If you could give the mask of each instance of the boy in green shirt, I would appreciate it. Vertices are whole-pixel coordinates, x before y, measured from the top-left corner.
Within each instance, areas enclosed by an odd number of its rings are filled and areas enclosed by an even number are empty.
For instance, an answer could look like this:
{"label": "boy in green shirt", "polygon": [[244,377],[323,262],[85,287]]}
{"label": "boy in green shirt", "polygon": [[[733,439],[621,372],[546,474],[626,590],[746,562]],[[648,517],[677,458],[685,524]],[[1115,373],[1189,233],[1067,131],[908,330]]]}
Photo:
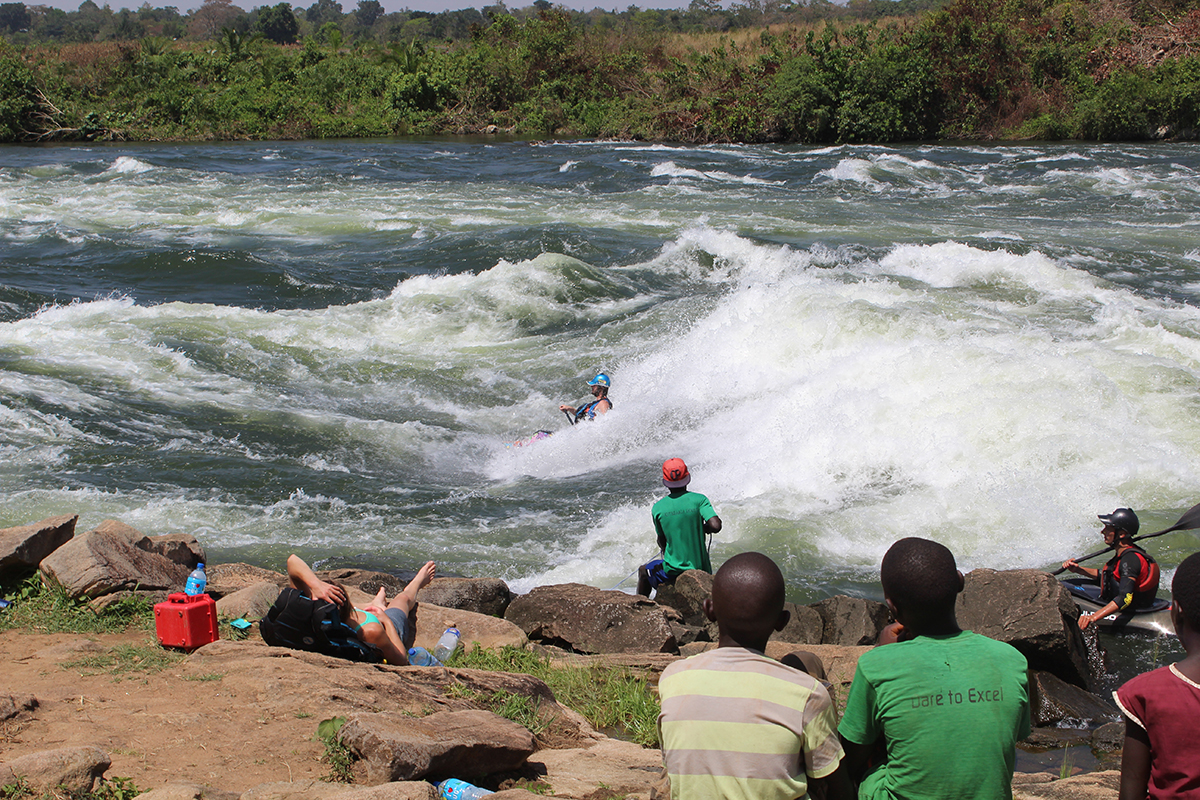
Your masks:
{"label": "boy in green shirt", "polygon": [[670,491],[668,496],[657,501],[652,508],[652,517],[662,558],[653,560],[639,568],[637,594],[648,597],[652,588],[671,582],[686,570],[699,569],[711,574],[712,570],[704,537],[705,533],[718,533],[723,525],[706,496],[686,491],[691,477],[684,460],[672,457],[663,463],[663,483]]}
{"label": "boy in green shirt", "polygon": [[[1028,736],[1030,729],[1026,658],[1010,645],[958,628],[954,604],[965,583],[948,548],[928,540],[908,537],[893,544],[884,557],[880,572],[885,598],[897,621],[879,637],[881,645],[860,657],[839,730],[846,753],[844,764],[850,779],[859,783],[859,800],[974,798],[978,800],[1010,800],[1016,742]],[[883,743],[886,753],[880,757],[878,744]]]}

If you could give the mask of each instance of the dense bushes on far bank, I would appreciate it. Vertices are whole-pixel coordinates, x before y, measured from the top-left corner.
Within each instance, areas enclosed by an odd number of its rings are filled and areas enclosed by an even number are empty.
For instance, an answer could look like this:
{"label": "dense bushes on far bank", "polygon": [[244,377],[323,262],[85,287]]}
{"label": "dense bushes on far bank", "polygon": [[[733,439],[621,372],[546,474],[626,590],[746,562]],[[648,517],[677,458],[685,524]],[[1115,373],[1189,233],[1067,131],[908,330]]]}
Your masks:
{"label": "dense bushes on far bank", "polygon": [[0,140],[313,138],[510,131],[516,134],[705,141],[886,142],[940,138],[1139,139],[1194,136],[1200,122],[1200,6],[1195,2],[1116,6],[1108,0],[962,0],[907,23],[772,29],[738,37],[627,36],[581,27],[567,13],[548,9],[523,22],[504,14],[459,43],[344,47],[335,27],[296,46],[280,46],[226,29],[215,43],[190,45],[152,38],[134,42],[14,48],[0,45]]}

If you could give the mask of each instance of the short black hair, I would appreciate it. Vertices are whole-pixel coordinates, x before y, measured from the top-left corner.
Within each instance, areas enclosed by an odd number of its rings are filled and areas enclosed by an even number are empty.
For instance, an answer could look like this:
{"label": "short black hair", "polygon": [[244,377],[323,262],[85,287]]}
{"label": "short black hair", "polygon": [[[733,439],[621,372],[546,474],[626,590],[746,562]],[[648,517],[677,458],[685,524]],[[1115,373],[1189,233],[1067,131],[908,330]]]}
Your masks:
{"label": "short black hair", "polygon": [[940,543],[917,537],[909,537],[896,541],[886,553],[881,563],[881,581],[886,597],[899,607],[935,609],[953,605],[960,588],[956,563],[952,552]]}
{"label": "short black hair", "polygon": [[734,556],[724,563],[714,576],[713,601],[718,623],[725,629],[739,633],[770,632],[784,607],[786,588],[782,574],[776,563],[766,555],[755,552],[746,552]]}
{"label": "short black hair", "polygon": [[1193,629],[1200,633],[1200,551],[1187,557],[1177,568],[1172,580],[1172,590],[1173,600],[1187,624]]}

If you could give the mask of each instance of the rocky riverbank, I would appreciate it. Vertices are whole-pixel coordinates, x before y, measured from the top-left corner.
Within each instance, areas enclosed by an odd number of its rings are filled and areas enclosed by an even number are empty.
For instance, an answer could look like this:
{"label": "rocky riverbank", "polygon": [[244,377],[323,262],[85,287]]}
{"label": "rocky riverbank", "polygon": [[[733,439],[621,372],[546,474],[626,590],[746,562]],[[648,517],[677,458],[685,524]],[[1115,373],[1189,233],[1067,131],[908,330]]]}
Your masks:
{"label": "rocky riverbank", "polygon": [[[186,655],[163,649],[148,631],[87,635],[11,630],[0,637],[0,653],[7,675],[0,693],[0,786],[25,786],[33,794],[62,785],[77,790],[91,790],[102,777],[124,779],[156,798],[433,798],[431,779],[454,776],[504,790],[498,799],[539,794],[593,800],[621,797],[649,798],[659,775],[660,753],[598,732],[578,713],[559,704],[547,684],[532,676],[478,669],[398,667],[351,663],[316,654],[265,646],[256,630],[240,641],[223,621],[220,640]],[[535,648],[563,666],[600,663],[630,667],[652,683],[671,661],[712,646],[713,633],[698,610],[712,577],[690,572],[657,602],[575,584],[541,587],[516,598],[499,579],[438,578],[420,594],[417,644],[431,648],[444,626],[456,624],[469,648]],[[1030,660],[1036,726],[1031,747],[1084,743],[1101,753],[1120,746],[1119,724],[1112,703],[1088,691],[1092,675],[1071,599],[1044,572],[971,572],[959,611],[963,626],[1015,644]],[[131,594],[160,603],[205,555],[193,536],[148,537],[114,520],[77,535],[74,516],[0,531],[0,579],[34,569],[73,596],[102,609]],[[801,646],[822,656],[837,698],[843,702],[859,654],[871,646],[888,616],[881,603],[836,596],[811,606],[791,606],[793,622],[770,643],[768,654],[777,657]],[[242,564],[209,565],[209,590],[223,619],[260,619],[286,581],[284,574]],[[1060,780],[1062,769],[1014,777],[1016,797],[1110,797],[1116,794],[1116,774],[1107,770]],[[341,581],[360,604],[385,585],[391,594],[401,585],[392,575],[343,569],[322,576]],[[493,712],[495,697],[525,698],[536,721],[524,726]],[[346,720],[332,751],[316,734],[319,722]],[[352,784],[322,781],[339,770],[329,755],[345,758],[339,773]]]}

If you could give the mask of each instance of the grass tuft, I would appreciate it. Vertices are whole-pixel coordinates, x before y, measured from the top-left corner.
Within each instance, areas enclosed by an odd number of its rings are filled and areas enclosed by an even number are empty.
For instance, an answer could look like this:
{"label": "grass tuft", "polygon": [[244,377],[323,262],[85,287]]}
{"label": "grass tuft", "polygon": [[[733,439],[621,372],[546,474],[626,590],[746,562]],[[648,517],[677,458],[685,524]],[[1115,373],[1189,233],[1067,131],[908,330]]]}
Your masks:
{"label": "grass tuft", "polygon": [[[604,667],[553,665],[547,657],[532,651],[507,646],[498,651],[476,648],[455,658],[453,665],[457,667],[528,674],[544,680],[560,703],[584,716],[594,728],[609,730],[646,747],[658,746],[657,718],[660,708],[656,694],[646,681],[627,668],[614,666]],[[517,716],[532,714],[536,718],[537,706],[528,698],[523,698],[529,709],[507,696],[498,699],[500,707]],[[514,716],[510,718],[529,728],[528,724]],[[492,708],[503,716],[509,715]]]}
{"label": "grass tuft", "polygon": [[12,605],[0,613],[0,630],[25,629],[41,633],[75,633],[92,634],[124,632],[131,629],[154,631],[153,607],[142,597],[128,596],[97,612],[86,601],[72,599],[60,585],[44,586],[38,573],[34,572],[21,578],[0,583],[0,594],[11,601]]}

